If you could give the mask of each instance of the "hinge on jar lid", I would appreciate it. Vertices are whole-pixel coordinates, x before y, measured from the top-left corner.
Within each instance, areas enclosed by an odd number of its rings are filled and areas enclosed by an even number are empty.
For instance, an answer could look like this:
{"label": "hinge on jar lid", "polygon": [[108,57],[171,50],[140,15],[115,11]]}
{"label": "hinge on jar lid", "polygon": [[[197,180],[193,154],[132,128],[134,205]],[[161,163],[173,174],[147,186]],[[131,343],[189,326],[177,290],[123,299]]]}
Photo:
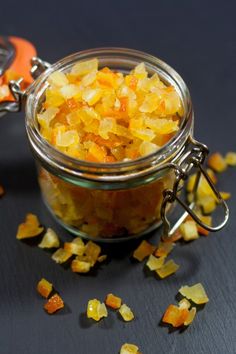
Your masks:
{"label": "hinge on jar lid", "polygon": [[[0,115],[1,113],[2,112],[17,112],[21,111],[22,107],[22,104],[26,97],[28,88],[27,89],[26,91],[21,89],[21,84],[23,80],[23,78],[21,78],[17,80],[11,80],[9,83],[9,87],[10,91],[14,98],[14,101],[8,101],[10,100],[0,102]],[[32,77],[35,79],[39,76],[47,69],[50,67],[49,63],[37,57],[32,57],[31,62],[32,67],[30,71]]]}
{"label": "hinge on jar lid", "polygon": [[[172,189],[166,189],[163,193],[163,200],[161,208],[161,218],[163,222],[163,233],[162,238],[167,239],[173,235],[188,215],[189,215],[201,226],[207,230],[215,232],[223,228],[227,222],[229,217],[229,210],[227,205],[214,185],[214,184],[206,171],[202,166],[209,151],[205,145],[197,141],[191,137],[190,140],[193,146],[192,150],[187,151],[180,160],[174,167],[176,178]],[[224,218],[222,222],[215,226],[211,226],[204,223],[193,210],[196,204],[197,192],[201,175],[204,176],[217,199],[217,203],[223,207],[224,211]],[[184,181],[188,178],[189,174],[193,167],[198,169],[193,189],[193,199],[192,203],[188,205],[180,199],[178,194],[182,189],[184,185]],[[167,217],[168,206],[176,201],[182,206],[185,211],[173,226],[171,227],[170,223]]]}

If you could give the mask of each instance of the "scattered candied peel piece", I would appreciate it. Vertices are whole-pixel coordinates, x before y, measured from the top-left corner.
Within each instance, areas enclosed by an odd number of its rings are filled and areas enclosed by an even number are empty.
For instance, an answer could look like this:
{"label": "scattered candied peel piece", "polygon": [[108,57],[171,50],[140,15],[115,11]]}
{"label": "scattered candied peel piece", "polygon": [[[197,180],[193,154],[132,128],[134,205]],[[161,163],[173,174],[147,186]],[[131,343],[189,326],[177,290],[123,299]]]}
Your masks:
{"label": "scattered candied peel piece", "polygon": [[225,192],[221,191],[220,194],[223,200],[227,200],[231,198],[231,193],[227,192]]}
{"label": "scattered candied peel piece", "polygon": [[132,311],[126,304],[122,304],[119,310],[119,312],[124,321],[127,322],[132,321],[134,319],[134,315]]}
{"label": "scattered candied peel piece", "polygon": [[61,309],[64,307],[64,303],[62,299],[58,294],[54,294],[52,297],[51,296],[45,305],[44,304],[44,309],[46,310],[48,314],[52,314]]}
{"label": "scattered candied peel piece", "polygon": [[225,157],[225,162],[228,164],[226,165],[232,166],[236,166],[236,152],[228,152]]}
{"label": "scattered candied peel piece", "polygon": [[182,308],[189,309],[191,307],[191,303],[185,298],[183,298],[183,299],[179,301],[179,306],[182,310]]}
{"label": "scattered candied peel piece", "polygon": [[182,326],[187,319],[189,314],[189,313],[188,309],[179,307],[171,304],[172,305],[169,305],[164,314],[163,319],[162,317],[162,322],[169,324],[176,328]]}
{"label": "scattered candied peel piece", "polygon": [[87,307],[87,317],[92,319],[96,321],[99,321],[101,318],[109,316],[108,315],[108,314],[105,304],[96,299],[91,299],[93,300],[89,300]]}
{"label": "scattered candied peel piece", "polygon": [[188,220],[183,223],[182,223],[180,227],[180,231],[182,234],[184,240],[187,241],[195,240],[195,239],[199,238],[198,230],[196,222],[193,220]]}
{"label": "scattered candied peel piece", "polygon": [[201,283],[198,283],[192,286],[183,286],[179,289],[179,293],[190,300],[199,305],[207,303],[209,300],[204,288]]}
{"label": "scattered candied peel piece", "polygon": [[116,296],[111,293],[106,296],[105,304],[107,305],[107,306],[112,308],[113,309],[119,309],[121,306],[121,302],[122,302],[121,298]]}
{"label": "scattered candied peel piece", "polygon": [[174,234],[169,237],[162,237],[162,242],[165,243],[174,243],[178,241],[182,238],[182,234],[179,229],[175,231]]}
{"label": "scattered candied peel piece", "polygon": [[166,242],[167,243],[160,242],[154,254],[156,255],[154,256],[160,257],[164,256],[165,257],[171,252],[175,245],[174,243]]}
{"label": "scattered candied peel piece", "polygon": [[185,321],[184,320],[184,324],[185,326],[189,326],[193,321],[195,317],[197,310],[196,312],[196,307],[192,307],[189,311],[188,315]]}
{"label": "scattered candied peel piece", "polygon": [[71,264],[71,268],[72,272],[79,273],[88,273],[90,271],[91,267],[91,263],[87,261],[77,260],[79,259],[74,259]]}
{"label": "scattered candied peel piece", "polygon": [[67,261],[72,255],[72,253],[62,248],[60,248],[54,252],[51,258],[56,262],[56,263],[61,264]]}
{"label": "scattered candied peel piece", "polygon": [[214,170],[215,171],[220,173],[221,172],[225,171],[227,167],[227,164],[225,160],[221,154],[217,152],[211,155],[210,156],[208,160],[208,166]]}
{"label": "scattered candied peel piece", "polygon": [[80,256],[83,255],[85,247],[86,246],[82,247],[80,245],[75,243],[76,242],[65,242],[64,245],[64,249],[71,253],[71,254]]}
{"label": "scattered candied peel piece", "polygon": [[97,262],[101,263],[105,261],[106,259],[107,261],[107,255],[104,254],[104,255],[99,256],[97,260]]}
{"label": "scattered candied peel piece", "polygon": [[40,248],[56,248],[60,246],[60,241],[58,236],[54,230],[50,228],[48,228],[46,232],[38,246]]}
{"label": "scattered candied peel piece", "polygon": [[146,264],[147,267],[152,271],[154,271],[161,268],[163,266],[165,259],[165,257],[163,256],[158,258],[152,255],[150,255],[148,260]]}
{"label": "scattered candied peel piece", "polygon": [[177,265],[172,259],[168,261],[162,266],[162,267],[156,270],[156,272],[161,279],[165,278],[175,273],[179,269],[179,265]]}
{"label": "scattered candied peel piece", "polygon": [[152,245],[145,240],[143,240],[136,250],[135,250],[133,254],[133,258],[134,258],[141,262],[142,261],[147,257],[154,252],[155,248],[156,247]]}
{"label": "scattered candied peel piece", "polygon": [[49,298],[48,297],[52,291],[53,287],[53,285],[44,278],[43,278],[38,282],[37,286],[37,290],[40,295],[45,298]]}
{"label": "scattered candied peel piece", "polygon": [[126,343],[124,344],[123,344],[120,350],[120,354],[139,354],[139,350],[138,346],[137,346],[133,344]]}
{"label": "scattered candied peel piece", "polygon": [[90,241],[86,244],[85,248],[85,252],[84,250],[85,255],[91,258],[94,262],[94,265],[98,259],[99,256],[101,252],[101,247],[95,243],[91,241]]}
{"label": "scattered candied peel piece", "polygon": [[20,224],[18,227],[16,238],[18,239],[22,239],[34,237],[40,235],[44,229],[44,228],[39,226],[39,221],[36,215],[30,213],[26,215],[26,219],[24,223]]}

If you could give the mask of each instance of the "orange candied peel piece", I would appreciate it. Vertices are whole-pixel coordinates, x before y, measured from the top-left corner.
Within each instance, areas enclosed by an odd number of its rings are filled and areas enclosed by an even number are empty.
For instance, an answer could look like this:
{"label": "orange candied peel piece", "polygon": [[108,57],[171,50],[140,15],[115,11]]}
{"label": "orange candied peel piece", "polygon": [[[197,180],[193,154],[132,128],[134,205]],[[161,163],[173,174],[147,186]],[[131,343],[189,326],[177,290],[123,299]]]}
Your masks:
{"label": "orange candied peel piece", "polygon": [[220,173],[221,172],[225,171],[227,167],[227,164],[225,160],[221,154],[217,152],[216,152],[209,157],[208,162],[208,166],[214,170],[215,171]]}
{"label": "orange candied peel piece", "polygon": [[37,290],[40,295],[45,298],[49,298],[48,297],[52,291],[53,287],[53,285],[44,278],[43,278],[38,282],[37,286]]}
{"label": "orange candied peel piece", "polygon": [[105,304],[96,299],[91,299],[93,300],[89,300],[87,307],[87,317],[92,319],[96,321],[98,321],[103,318],[108,316],[108,313]]}
{"label": "orange candied peel piece", "polygon": [[183,296],[192,301],[196,304],[198,304],[198,305],[207,303],[209,300],[204,288],[201,283],[198,283],[192,286],[183,286],[179,289],[179,293]]}
{"label": "orange candied peel piece", "polygon": [[179,269],[179,265],[177,264],[171,259],[172,260],[167,261],[162,267],[156,270],[156,272],[161,279],[165,278],[175,273]]}
{"label": "orange candied peel piece", "polygon": [[196,311],[196,307],[192,307],[189,311],[188,315],[185,321],[184,320],[184,325],[187,326],[189,326],[193,321],[196,315],[197,309]]}
{"label": "orange candied peel piece", "polygon": [[77,273],[88,273],[90,271],[91,267],[91,263],[87,261],[80,260],[74,259],[71,264],[71,268],[72,272]]}
{"label": "orange candied peel piece", "polygon": [[138,346],[137,346],[133,344],[126,343],[124,344],[123,344],[120,350],[120,354],[139,354],[139,350]]}
{"label": "orange candied peel piece", "polygon": [[48,314],[52,314],[61,309],[64,307],[64,303],[62,299],[58,294],[54,294],[52,297],[51,296],[45,305],[44,304],[44,309],[46,310]]}
{"label": "orange candied peel piece", "polygon": [[228,152],[225,157],[225,162],[228,164],[226,165],[232,166],[236,166],[236,152]]}
{"label": "orange candied peel piece", "polygon": [[53,253],[51,258],[56,262],[56,263],[61,264],[67,261],[72,255],[72,253],[62,248],[57,249],[54,253]]}
{"label": "orange candied peel piece", "polygon": [[141,262],[142,261],[147,257],[154,252],[155,248],[156,247],[152,245],[145,240],[143,240],[138,247],[134,252],[133,254],[133,258],[134,258]]}
{"label": "orange candied peel piece", "polygon": [[184,241],[189,241],[194,240],[198,238],[199,238],[198,230],[196,222],[193,220],[188,220],[183,223],[182,223],[180,227],[180,231],[182,234]]}
{"label": "orange candied peel piece", "polygon": [[134,319],[134,315],[132,311],[126,304],[122,304],[119,310],[119,312],[124,321],[127,322],[132,321]]}
{"label": "orange candied peel piece", "polygon": [[36,215],[30,213],[26,215],[26,217],[25,222],[19,225],[18,228],[16,238],[18,239],[22,239],[34,237],[40,235],[44,229],[44,228],[39,226],[40,224],[38,219]]}
{"label": "orange candied peel piece", "polygon": [[163,257],[163,256],[165,257],[171,252],[175,245],[174,243],[166,242],[167,243],[160,242],[154,254],[155,254],[155,256],[159,257]]}
{"label": "orange candied peel piece", "polygon": [[169,324],[176,328],[181,326],[185,324],[183,323],[187,320],[189,313],[188,309],[179,307],[171,304],[171,305],[168,306],[167,310],[166,310],[162,319],[162,322]]}
{"label": "orange candied peel piece", "polygon": [[86,244],[84,254],[87,256],[91,258],[91,259],[94,263],[95,264],[98,259],[101,252],[101,247],[92,241],[90,241]]}
{"label": "orange candied peel piece", "polygon": [[174,243],[178,241],[182,238],[182,234],[179,229],[177,230],[169,237],[162,237],[162,242],[165,243]]}
{"label": "orange candied peel piece", "polygon": [[107,305],[107,306],[112,308],[113,309],[119,309],[121,306],[121,302],[122,302],[121,298],[116,296],[111,293],[106,296],[105,304]]}

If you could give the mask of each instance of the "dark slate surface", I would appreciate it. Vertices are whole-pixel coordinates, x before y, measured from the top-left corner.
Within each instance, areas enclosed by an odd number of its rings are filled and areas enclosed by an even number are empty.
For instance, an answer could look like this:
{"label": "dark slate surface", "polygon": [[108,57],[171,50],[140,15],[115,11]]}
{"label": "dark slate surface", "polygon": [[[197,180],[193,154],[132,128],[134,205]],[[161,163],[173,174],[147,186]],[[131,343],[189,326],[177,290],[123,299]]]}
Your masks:
{"label": "dark slate surface", "polygon": [[[236,171],[230,168],[220,179],[220,189],[232,191],[233,197],[229,202],[231,217],[228,226],[220,232],[187,245],[176,247],[172,256],[181,267],[178,273],[163,281],[159,281],[142,270],[144,265],[132,263],[128,257],[133,246],[117,245],[110,251],[113,255],[109,263],[103,265],[95,272],[87,276],[78,276],[52,262],[49,254],[37,248],[15,240],[17,226],[28,211],[35,212],[43,223],[56,229],[63,239],[71,238],[53,220],[45,209],[40,196],[33,159],[29,150],[25,133],[23,114],[8,115],[0,120],[0,181],[5,185],[6,195],[0,202],[0,354],[117,354],[123,342],[137,343],[144,354],[170,353],[175,354],[189,353],[220,354],[236,353],[236,308],[236,281],[235,202],[236,188],[235,181]],[[28,38],[36,44],[40,56],[51,62],[75,51],[98,46],[123,46],[147,51],[163,59],[175,68],[185,79],[191,91],[196,115],[195,131],[196,137],[207,143],[212,151],[218,150],[225,152],[236,148],[235,139],[236,126],[235,121],[236,44],[235,17],[235,1],[144,1],[86,1],[61,2],[55,1],[2,2],[0,9],[1,18],[0,33],[18,35]],[[191,284],[199,281],[203,283],[211,300],[204,309],[199,312],[193,325],[181,334],[177,331],[169,333],[167,327],[159,327],[159,321],[168,304],[173,303],[178,288],[183,284]],[[109,292],[117,293],[132,307],[136,315],[135,321],[125,324],[112,312],[107,319],[99,323],[88,322],[84,315],[88,299],[95,297],[102,299]],[[35,285],[42,275],[52,281],[67,303],[66,309],[54,316],[47,316],[42,308],[44,302],[35,291]],[[161,232],[157,231],[150,239],[156,242]]]}

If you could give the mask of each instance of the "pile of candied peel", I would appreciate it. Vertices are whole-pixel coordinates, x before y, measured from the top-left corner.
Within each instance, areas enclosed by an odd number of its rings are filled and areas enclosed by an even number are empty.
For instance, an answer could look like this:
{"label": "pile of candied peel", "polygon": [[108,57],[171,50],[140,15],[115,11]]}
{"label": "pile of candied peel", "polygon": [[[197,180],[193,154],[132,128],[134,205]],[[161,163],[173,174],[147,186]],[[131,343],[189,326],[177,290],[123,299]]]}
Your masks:
{"label": "pile of candied peel", "polygon": [[140,63],[127,75],[113,71],[106,67],[98,70],[98,59],[91,60],[75,64],[67,74],[56,70],[48,78],[49,85],[45,93],[45,100],[41,111],[37,116],[41,134],[47,141],[61,151],[75,158],[95,162],[110,163],[127,159],[135,159],[152,153],[162,146],[175,134],[179,127],[182,110],[181,102],[178,94],[173,86],[166,86],[156,73],[149,78],[144,63]]}

